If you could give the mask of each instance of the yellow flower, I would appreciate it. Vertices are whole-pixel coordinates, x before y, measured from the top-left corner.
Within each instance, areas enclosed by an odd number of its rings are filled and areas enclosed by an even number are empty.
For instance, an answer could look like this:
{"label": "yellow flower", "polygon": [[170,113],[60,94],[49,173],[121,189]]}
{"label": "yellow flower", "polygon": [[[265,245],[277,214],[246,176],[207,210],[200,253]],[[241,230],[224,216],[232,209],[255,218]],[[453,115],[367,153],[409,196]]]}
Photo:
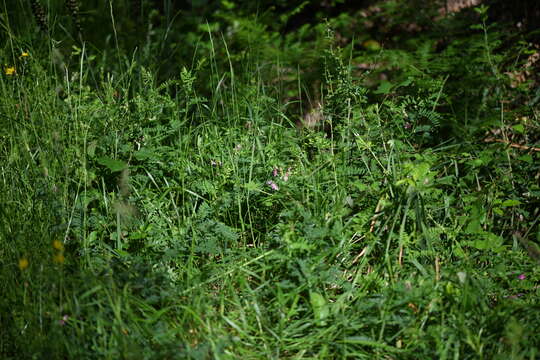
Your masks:
{"label": "yellow flower", "polygon": [[5,70],[5,74],[10,76],[15,74],[16,72],[16,71],[15,67],[6,67]]}
{"label": "yellow flower", "polygon": [[29,261],[24,257],[19,259],[18,264],[20,270],[23,271],[28,268],[29,264]]}
{"label": "yellow flower", "polygon": [[53,260],[55,263],[62,264],[64,263],[65,259],[64,255],[62,253],[54,255]]}
{"label": "yellow flower", "polygon": [[30,56],[29,55],[29,53],[27,52],[22,52],[21,57],[20,55],[21,58],[26,57]]}
{"label": "yellow flower", "polygon": [[62,242],[59,240],[54,240],[52,244],[53,248],[59,251],[63,251],[64,250],[64,246]]}

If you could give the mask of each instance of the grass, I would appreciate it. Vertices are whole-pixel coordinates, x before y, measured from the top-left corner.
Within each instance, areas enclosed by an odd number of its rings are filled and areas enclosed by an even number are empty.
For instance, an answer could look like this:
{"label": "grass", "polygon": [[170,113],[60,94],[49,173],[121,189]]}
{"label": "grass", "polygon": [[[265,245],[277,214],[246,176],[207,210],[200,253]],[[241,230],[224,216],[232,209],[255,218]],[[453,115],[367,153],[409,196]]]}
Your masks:
{"label": "grass", "polygon": [[[297,119],[275,84],[260,76],[255,63],[241,74],[210,59],[207,65],[181,70],[177,79],[158,85],[150,72],[133,63],[118,77],[102,75],[99,81],[84,51],[73,56],[78,59],[77,71],[59,77],[47,51],[28,49],[16,42],[3,53],[17,72],[0,76],[2,116],[0,130],[0,281],[2,285],[0,349],[3,358],[256,359],[364,358],[405,359],[431,358],[446,359],[533,359],[539,356],[540,313],[538,307],[540,274],[532,238],[538,231],[538,185],[524,179],[538,160],[538,153],[526,154],[498,143],[460,142],[432,145],[397,118],[401,105],[434,110],[442,91],[438,82],[427,100],[390,98],[372,103],[354,78],[336,65],[338,79],[327,93],[329,133],[294,126]],[[199,93],[198,72],[211,72],[210,94]],[[530,256],[520,242],[531,245]],[[529,190],[529,198],[515,196]]]}

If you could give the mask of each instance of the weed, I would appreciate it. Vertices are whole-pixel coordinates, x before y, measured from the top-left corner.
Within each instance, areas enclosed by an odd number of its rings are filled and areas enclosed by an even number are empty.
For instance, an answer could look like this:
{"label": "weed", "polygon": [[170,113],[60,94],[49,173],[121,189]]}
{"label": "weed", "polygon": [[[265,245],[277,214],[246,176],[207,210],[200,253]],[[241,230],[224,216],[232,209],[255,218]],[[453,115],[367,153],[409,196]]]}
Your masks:
{"label": "weed", "polygon": [[[505,48],[504,25],[491,23],[487,7],[428,26],[435,7],[416,9],[407,5],[401,17],[396,15],[396,0],[364,10],[386,31],[403,27],[404,20],[427,29],[421,33],[405,33],[392,40],[360,33],[357,48],[347,38],[364,17],[342,16],[280,36],[288,20],[310,7],[306,1],[283,12],[274,26],[268,23],[276,10],[262,8],[257,19],[233,1],[222,1],[216,16],[203,24],[195,11],[204,11],[194,2],[186,21],[189,31],[176,33],[173,5],[161,10],[144,0],[136,5],[143,23],[148,15],[145,45],[135,55],[131,52],[130,23],[122,14],[133,11],[132,2],[109,3],[106,12],[115,17],[115,55],[85,42],[67,50],[59,42],[59,25],[48,16],[48,40],[3,23],[11,39],[0,51],[7,64],[0,79],[0,283],[4,292],[0,302],[0,352],[3,358],[176,358],[180,359],[287,358],[534,358],[538,356],[540,324],[538,305],[539,178],[535,87],[515,86],[504,75],[529,62],[515,58],[513,50],[533,52],[533,47],[521,43]],[[300,128],[295,125],[310,102],[320,101],[320,126]],[[76,1],[68,2],[76,27],[79,13]],[[185,41],[185,51],[172,60],[181,51],[169,39]],[[86,14],[85,30],[98,20]]]}

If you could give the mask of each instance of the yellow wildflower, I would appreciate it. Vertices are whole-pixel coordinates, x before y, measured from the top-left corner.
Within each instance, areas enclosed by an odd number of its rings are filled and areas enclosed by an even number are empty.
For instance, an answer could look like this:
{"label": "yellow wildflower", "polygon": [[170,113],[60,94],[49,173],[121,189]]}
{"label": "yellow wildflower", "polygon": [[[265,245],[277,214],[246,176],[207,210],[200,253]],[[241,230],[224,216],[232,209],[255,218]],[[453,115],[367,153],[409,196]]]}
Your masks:
{"label": "yellow wildflower", "polygon": [[22,58],[30,56],[29,55],[29,53],[27,52],[22,52],[21,56],[20,57]]}
{"label": "yellow wildflower", "polygon": [[23,271],[28,268],[29,264],[29,261],[24,257],[19,259],[18,264],[20,270]]}
{"label": "yellow wildflower", "polygon": [[16,72],[16,71],[15,67],[6,67],[5,70],[5,74],[10,76],[15,74]]}
{"label": "yellow wildflower", "polygon": [[64,249],[64,244],[59,240],[54,240],[52,244],[53,248],[59,251],[63,251]]}
{"label": "yellow wildflower", "polygon": [[65,258],[63,254],[61,253],[59,254],[54,255],[53,260],[55,263],[59,264],[63,264],[65,260]]}

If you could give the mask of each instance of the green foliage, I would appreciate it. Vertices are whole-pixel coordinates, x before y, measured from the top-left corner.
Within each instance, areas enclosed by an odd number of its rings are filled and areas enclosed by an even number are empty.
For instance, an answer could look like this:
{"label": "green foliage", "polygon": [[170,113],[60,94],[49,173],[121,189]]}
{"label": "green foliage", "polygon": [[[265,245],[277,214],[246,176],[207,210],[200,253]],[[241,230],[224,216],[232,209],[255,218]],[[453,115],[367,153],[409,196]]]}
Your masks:
{"label": "green foliage", "polygon": [[[117,2],[95,7],[108,14],[111,28],[99,27],[81,44],[62,32],[62,14],[55,21],[51,5],[47,34],[39,34],[29,26],[15,27],[4,13],[1,20],[10,39],[0,51],[5,62],[0,79],[0,283],[5,291],[0,301],[0,353],[2,358],[142,358],[146,359],[269,358],[538,358],[540,319],[536,310],[539,296],[539,166],[536,79],[523,67],[535,47],[507,36],[504,24],[491,23],[489,9],[483,7],[432,22],[437,7],[387,0],[376,10],[338,15],[323,22],[320,12],[294,31],[282,34],[292,20],[314,9],[308,2],[194,1],[178,26],[173,7],[142,1],[138,17],[128,17],[131,2]],[[320,101],[321,122],[312,127],[296,125]],[[99,20],[80,6],[82,31]],[[530,74],[529,80],[514,85],[506,73]],[[412,23],[423,28],[421,32],[396,31]],[[143,36],[132,35],[138,20],[145,24]],[[346,5],[344,1],[329,1],[328,10]],[[378,23],[379,34],[373,33],[368,22]],[[101,47],[95,39],[110,34]],[[209,10],[216,14],[202,21]]]}

